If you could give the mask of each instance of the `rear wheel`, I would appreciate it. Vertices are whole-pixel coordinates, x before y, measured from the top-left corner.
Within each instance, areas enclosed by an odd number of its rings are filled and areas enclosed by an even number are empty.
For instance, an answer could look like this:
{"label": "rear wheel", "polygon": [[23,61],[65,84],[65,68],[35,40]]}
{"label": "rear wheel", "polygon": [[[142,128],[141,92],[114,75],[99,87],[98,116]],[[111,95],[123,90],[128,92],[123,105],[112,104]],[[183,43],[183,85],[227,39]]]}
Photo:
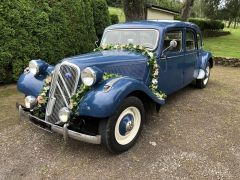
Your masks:
{"label": "rear wheel", "polygon": [[196,82],[196,87],[201,89],[206,87],[209,81],[210,75],[210,64],[208,61],[208,63],[205,70],[205,77],[202,79],[197,79]]}
{"label": "rear wheel", "polygon": [[142,128],[142,125],[145,119],[145,113],[143,104],[139,98],[135,97],[129,97],[124,100],[122,104],[112,116],[107,119],[100,122],[99,128],[99,132],[101,135],[102,144],[109,150],[112,152],[116,153],[120,153],[126,151],[134,145],[137,140],[138,137]]}

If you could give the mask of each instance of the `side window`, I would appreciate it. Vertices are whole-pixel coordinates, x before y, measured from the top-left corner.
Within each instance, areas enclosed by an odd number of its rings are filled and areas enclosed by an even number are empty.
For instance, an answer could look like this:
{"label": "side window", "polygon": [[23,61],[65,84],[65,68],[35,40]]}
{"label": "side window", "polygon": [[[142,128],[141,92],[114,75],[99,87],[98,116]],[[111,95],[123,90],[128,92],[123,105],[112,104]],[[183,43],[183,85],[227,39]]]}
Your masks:
{"label": "side window", "polygon": [[163,49],[165,49],[169,47],[170,43],[172,40],[176,40],[177,42],[177,47],[173,48],[170,48],[166,51],[169,52],[178,52],[182,50],[182,31],[180,30],[175,30],[167,32],[164,40],[164,44]]}
{"label": "side window", "polygon": [[188,51],[198,49],[196,47],[196,43],[195,36],[193,31],[187,30],[186,33],[186,50]]}

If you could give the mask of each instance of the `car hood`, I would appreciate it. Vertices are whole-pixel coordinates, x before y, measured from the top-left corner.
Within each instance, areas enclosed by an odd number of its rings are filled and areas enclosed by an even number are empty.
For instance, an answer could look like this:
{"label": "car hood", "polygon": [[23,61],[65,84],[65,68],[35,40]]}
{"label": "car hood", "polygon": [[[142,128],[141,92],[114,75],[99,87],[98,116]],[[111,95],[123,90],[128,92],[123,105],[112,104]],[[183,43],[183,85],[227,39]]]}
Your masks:
{"label": "car hood", "polygon": [[111,51],[100,51],[72,57],[63,60],[76,65],[82,70],[87,67],[96,67],[102,70],[103,72],[112,73],[118,74],[124,76],[128,76],[136,79],[143,80],[146,78],[148,69],[147,62],[148,58],[140,53],[135,53],[127,51],[115,50]]}

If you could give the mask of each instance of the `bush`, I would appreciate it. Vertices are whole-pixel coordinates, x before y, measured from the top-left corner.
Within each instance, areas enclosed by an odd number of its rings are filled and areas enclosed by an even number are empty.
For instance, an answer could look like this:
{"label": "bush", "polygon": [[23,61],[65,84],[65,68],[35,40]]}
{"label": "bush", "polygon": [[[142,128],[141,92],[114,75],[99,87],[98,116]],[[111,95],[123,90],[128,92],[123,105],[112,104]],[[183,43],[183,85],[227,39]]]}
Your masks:
{"label": "bush", "polygon": [[43,0],[39,1],[27,0],[1,0],[0,3],[0,70],[0,82],[10,82],[17,79],[31,59],[43,59],[50,63],[56,64],[58,62],[63,58],[67,56],[74,55],[91,51],[94,47],[94,43],[96,38],[96,34],[94,26],[93,8],[90,0],[69,0],[53,1]]}
{"label": "bush", "polygon": [[111,24],[110,19],[109,11],[108,10],[108,6],[106,2],[106,0],[94,0],[93,3],[93,9],[94,21],[96,32],[98,39],[101,39],[104,29]]}
{"label": "bush", "polygon": [[220,21],[215,20],[211,20],[195,19],[189,19],[189,22],[191,22],[199,26],[199,27],[202,31],[207,30],[223,30],[224,28],[224,23],[223,23]]}
{"label": "bush", "polygon": [[110,16],[111,20],[111,24],[118,24],[119,22],[119,20],[118,15],[114,14],[111,14]]}

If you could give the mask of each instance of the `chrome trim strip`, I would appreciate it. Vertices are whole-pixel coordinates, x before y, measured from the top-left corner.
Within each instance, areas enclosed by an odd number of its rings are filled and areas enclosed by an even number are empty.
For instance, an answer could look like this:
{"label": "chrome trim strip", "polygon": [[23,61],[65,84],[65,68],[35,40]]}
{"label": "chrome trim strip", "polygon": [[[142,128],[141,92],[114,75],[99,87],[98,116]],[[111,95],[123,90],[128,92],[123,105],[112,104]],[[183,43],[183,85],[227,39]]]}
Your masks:
{"label": "chrome trim strip", "polygon": [[48,105],[46,109],[46,115],[49,116],[52,114],[53,107],[55,104],[56,98],[54,97],[50,97],[49,100]]}
{"label": "chrome trim strip", "polygon": [[[181,55],[171,56],[169,57],[167,56],[167,59],[170,59],[179,57],[186,56],[183,54]],[[159,59],[165,60],[166,58],[161,58]]]}
{"label": "chrome trim strip", "polygon": [[69,106],[64,94],[58,82],[56,82],[57,86],[58,87],[63,98],[66,106],[67,108]]}
{"label": "chrome trim strip", "polygon": [[71,97],[71,95],[68,88],[67,87],[67,86],[60,72],[58,72],[58,76],[59,76],[66,90],[69,97],[70,99]]}
{"label": "chrome trim strip", "polygon": [[107,83],[104,85],[104,91],[105,93],[109,92],[114,84],[121,79],[124,79],[126,77],[117,77],[119,78],[115,78],[111,80]]}
{"label": "chrome trim strip", "polygon": [[[67,133],[68,137],[69,137],[73,139],[89,143],[94,144],[101,144],[101,137],[100,135],[92,136],[80,133],[67,129]],[[56,132],[57,133],[61,134],[65,133],[62,131],[64,131],[62,127],[54,125],[52,125],[52,131]]]}

